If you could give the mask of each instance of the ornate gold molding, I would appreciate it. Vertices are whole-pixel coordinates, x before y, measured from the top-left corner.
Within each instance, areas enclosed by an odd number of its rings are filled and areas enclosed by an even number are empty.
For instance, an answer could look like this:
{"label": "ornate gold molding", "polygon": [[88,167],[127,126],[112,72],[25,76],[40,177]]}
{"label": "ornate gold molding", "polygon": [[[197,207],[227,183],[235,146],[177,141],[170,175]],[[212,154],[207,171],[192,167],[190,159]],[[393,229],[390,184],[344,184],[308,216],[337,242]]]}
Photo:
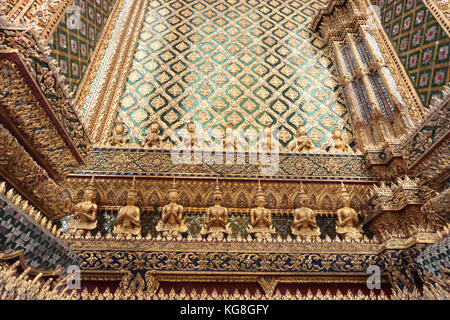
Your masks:
{"label": "ornate gold molding", "polygon": [[[122,10],[122,13],[126,13],[123,19],[116,24],[116,28],[120,28],[118,33],[109,43],[110,46],[116,46],[114,52],[104,64],[108,66],[108,73],[106,76],[97,74],[95,76],[100,77],[99,82],[90,88],[95,93],[95,97],[85,103],[86,97],[87,89],[81,93],[78,99],[78,106],[82,109],[79,113],[81,114],[91,139],[97,143],[105,139],[108,135],[113,125],[113,121],[117,111],[118,104],[122,96],[124,86],[128,76],[128,72],[132,62],[133,54],[145,16],[145,9],[149,0],[133,0],[124,4],[129,8],[126,12]],[[88,111],[82,111],[86,107]]]}
{"label": "ornate gold molding", "polygon": [[105,53],[110,43],[112,35],[118,21],[121,11],[123,10],[124,4],[126,0],[119,0],[115,2],[115,3],[112,11],[108,18],[107,22],[104,28],[101,36],[91,57],[91,59],[84,76],[77,90],[74,102],[78,110],[83,106],[86,101],[86,96],[90,91],[94,80],[100,67],[100,64],[104,58]]}

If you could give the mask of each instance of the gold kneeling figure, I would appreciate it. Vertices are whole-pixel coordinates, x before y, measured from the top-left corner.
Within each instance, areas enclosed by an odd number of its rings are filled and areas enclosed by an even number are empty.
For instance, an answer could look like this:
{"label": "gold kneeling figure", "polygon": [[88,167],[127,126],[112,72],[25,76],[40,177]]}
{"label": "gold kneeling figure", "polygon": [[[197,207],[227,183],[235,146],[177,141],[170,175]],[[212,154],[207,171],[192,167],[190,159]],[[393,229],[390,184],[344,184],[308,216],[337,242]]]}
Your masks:
{"label": "gold kneeling figure", "polygon": [[292,233],[298,237],[305,239],[313,239],[317,238],[320,234],[320,230],[317,224],[316,219],[316,213],[311,208],[307,207],[307,196],[303,189],[303,186],[301,186],[300,197],[300,201],[301,203],[299,208],[295,209],[294,214],[293,225],[291,228]]}
{"label": "gold kneeling figure", "polygon": [[270,209],[265,208],[265,204],[266,198],[261,188],[260,183],[258,192],[256,196],[256,203],[257,207],[252,209],[250,213],[250,217],[251,219],[250,223],[247,227],[247,232],[254,234],[257,239],[268,239],[276,232],[272,224],[272,220],[271,213]]}
{"label": "gold kneeling figure", "polygon": [[75,205],[75,210],[72,224],[69,227],[70,232],[74,234],[86,235],[89,230],[94,230],[97,226],[97,222],[96,218],[97,206],[94,202],[95,196],[95,190],[92,184],[92,179],[91,183],[86,190],[84,196],[83,201]]}
{"label": "gold kneeling figure", "polygon": [[174,181],[172,188],[169,190],[168,197],[169,203],[164,206],[162,210],[162,220],[157,224],[156,229],[159,233],[160,231],[164,237],[171,235],[176,237],[179,233],[183,233],[187,231],[187,227],[183,218],[182,219],[184,209],[182,205],[177,204],[177,202],[179,195]]}
{"label": "gold kneeling figure", "polygon": [[296,149],[297,152],[306,151],[308,151],[314,149],[314,147],[312,143],[306,135],[306,130],[304,127],[300,126],[299,126],[297,130],[297,134]]}
{"label": "gold kneeling figure", "polygon": [[221,206],[222,197],[222,193],[219,187],[218,183],[216,183],[216,188],[214,192],[214,206],[208,208],[206,213],[205,222],[200,233],[201,235],[208,236],[212,239],[216,239],[221,240],[228,235],[232,233],[230,226],[228,222],[228,212],[227,208]]}
{"label": "gold kneeling figure", "polygon": [[343,235],[343,240],[354,240],[363,238],[362,229],[359,222],[357,213],[354,209],[350,207],[350,200],[349,195],[344,185],[342,183],[342,191],[341,196],[343,207],[337,211],[337,221],[336,232]]}
{"label": "gold kneeling figure", "polygon": [[116,222],[113,231],[116,234],[136,235],[140,235],[141,231],[140,216],[140,209],[136,206],[137,200],[137,193],[133,190],[129,192],[127,198],[127,205],[119,210]]}
{"label": "gold kneeling figure", "polygon": [[351,148],[343,139],[341,130],[337,128],[335,128],[332,133],[333,142],[330,148],[330,152],[339,152],[337,153],[346,152],[350,152],[351,154],[352,150]]}

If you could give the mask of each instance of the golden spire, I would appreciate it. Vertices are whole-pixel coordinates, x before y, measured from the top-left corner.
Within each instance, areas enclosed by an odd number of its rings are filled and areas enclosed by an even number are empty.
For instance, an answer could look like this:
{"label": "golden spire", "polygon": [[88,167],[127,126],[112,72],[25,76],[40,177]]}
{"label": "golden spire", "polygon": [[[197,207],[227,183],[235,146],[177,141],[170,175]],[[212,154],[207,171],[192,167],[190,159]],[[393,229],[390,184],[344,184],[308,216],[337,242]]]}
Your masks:
{"label": "golden spire", "polygon": [[349,199],[349,194],[343,182],[341,180],[341,198],[344,198]]}
{"label": "golden spire", "polygon": [[222,195],[222,191],[221,191],[219,183],[218,178],[216,178],[216,182],[215,189],[213,193],[213,195]]}
{"label": "golden spire", "polygon": [[176,192],[178,193],[177,187],[176,185],[175,178],[174,176],[171,188],[170,187],[169,192]]}
{"label": "golden spire", "polygon": [[89,183],[87,187],[87,190],[95,191],[94,175],[92,175]]}
{"label": "golden spire", "polygon": [[133,176],[132,185],[129,191],[129,193],[136,195],[137,195],[137,193],[135,181],[135,179],[136,181],[135,176]]}
{"label": "golden spire", "polygon": [[301,180],[300,185],[300,191],[299,196],[301,201],[302,200],[306,201],[307,199],[307,195],[305,191]]}
{"label": "golden spire", "polygon": [[261,184],[259,179],[258,182],[258,189],[256,195],[256,197],[262,196],[260,197],[265,197],[265,194],[263,190],[262,189]]}

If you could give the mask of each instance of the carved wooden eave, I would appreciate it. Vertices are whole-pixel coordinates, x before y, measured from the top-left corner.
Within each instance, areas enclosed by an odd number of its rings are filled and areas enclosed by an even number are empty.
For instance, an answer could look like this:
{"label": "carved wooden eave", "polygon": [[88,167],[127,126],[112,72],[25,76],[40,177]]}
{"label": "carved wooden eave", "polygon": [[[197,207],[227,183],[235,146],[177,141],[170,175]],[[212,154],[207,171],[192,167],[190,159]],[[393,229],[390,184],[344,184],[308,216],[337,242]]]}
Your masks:
{"label": "carved wooden eave", "polygon": [[442,91],[442,98],[433,98],[431,104],[429,113],[424,120],[419,123],[413,128],[403,142],[407,159],[408,171],[414,175],[421,178],[423,183],[426,183],[439,191],[446,186],[445,182],[450,178],[450,159],[449,152],[450,124],[448,120],[450,116],[450,87],[445,86]]}
{"label": "carved wooden eave", "polygon": [[90,147],[90,143],[83,126],[73,108],[67,88],[64,86],[62,77],[58,73],[56,62],[48,55],[48,49],[43,47],[39,42],[38,37],[31,28],[8,25],[0,20],[0,65],[3,70],[1,74],[1,90],[5,93],[0,102],[1,108],[0,117],[3,124],[17,139],[32,157],[49,175],[52,179],[59,180],[83,163]]}

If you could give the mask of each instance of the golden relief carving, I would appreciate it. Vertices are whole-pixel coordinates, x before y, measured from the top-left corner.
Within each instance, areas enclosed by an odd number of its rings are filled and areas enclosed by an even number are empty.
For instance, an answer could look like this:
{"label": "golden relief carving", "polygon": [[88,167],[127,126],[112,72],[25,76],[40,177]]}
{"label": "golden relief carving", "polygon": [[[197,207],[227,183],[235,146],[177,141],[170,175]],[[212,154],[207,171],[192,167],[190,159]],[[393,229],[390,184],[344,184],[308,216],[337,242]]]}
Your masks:
{"label": "golden relief carving", "polygon": [[167,196],[169,203],[162,207],[162,217],[155,229],[164,237],[177,237],[181,233],[187,232],[187,227],[184,219],[183,218],[183,213],[184,209],[182,205],[178,204],[179,194],[174,180],[171,188],[168,192]]}
{"label": "golden relief carving", "polygon": [[145,140],[144,145],[144,147],[154,148],[158,148],[161,147],[161,138],[159,134],[160,128],[160,127],[159,123],[155,122],[153,122],[148,129],[150,133]]}
{"label": "golden relief carving", "polygon": [[214,192],[213,191],[214,206],[208,208],[206,212],[205,223],[200,233],[201,235],[208,236],[208,238],[214,239],[221,240],[232,232],[228,220],[228,209],[221,206],[223,194],[220,188],[218,181],[216,181],[216,186]]}
{"label": "golden relief carving", "polygon": [[341,195],[341,199],[343,207],[337,210],[337,221],[336,232],[343,235],[343,240],[360,240],[363,238],[361,225],[360,225],[356,211],[350,207],[350,200],[348,192],[343,183],[342,184]]}
{"label": "golden relief carving", "polygon": [[96,194],[94,183],[94,176],[93,176],[85,192],[83,201],[79,203],[74,206],[75,211],[72,224],[68,227],[69,231],[77,234],[84,235],[90,230],[96,229],[97,225],[97,204],[94,203]]}
{"label": "golden relief carving", "polygon": [[296,150],[297,152],[308,151],[315,149],[315,148],[310,140],[306,135],[306,130],[303,126],[299,126],[297,129],[297,133]]}
{"label": "golden relief carving", "polygon": [[298,237],[305,239],[315,239],[320,235],[320,231],[316,221],[316,216],[315,211],[308,207],[307,202],[308,198],[301,182],[299,199],[300,201],[300,206],[294,211],[293,216],[294,217],[293,224],[291,228],[292,233]]}
{"label": "golden relief carving", "polygon": [[258,184],[258,190],[255,196],[256,208],[251,209],[250,214],[250,223],[247,227],[247,232],[254,235],[257,239],[267,239],[272,237],[272,234],[276,233],[275,229],[272,223],[272,214],[270,209],[265,208],[266,200],[266,195],[263,191],[260,182]]}
{"label": "golden relief carving", "polygon": [[345,142],[343,141],[341,129],[335,128],[332,133],[332,137],[333,141],[331,146],[330,148],[330,152],[345,153],[347,152],[352,153],[353,151],[349,145]]}
{"label": "golden relief carving", "polygon": [[119,210],[115,225],[113,231],[115,234],[124,235],[131,235],[140,236],[141,231],[140,210],[136,205],[138,200],[137,194],[135,186],[135,179],[133,179],[133,184],[127,195],[127,204]]}
{"label": "golden relief carving", "polygon": [[128,141],[129,140],[123,137],[127,130],[124,124],[122,123],[118,123],[114,128],[112,135],[108,140],[108,141],[111,146],[120,147],[124,146]]}

